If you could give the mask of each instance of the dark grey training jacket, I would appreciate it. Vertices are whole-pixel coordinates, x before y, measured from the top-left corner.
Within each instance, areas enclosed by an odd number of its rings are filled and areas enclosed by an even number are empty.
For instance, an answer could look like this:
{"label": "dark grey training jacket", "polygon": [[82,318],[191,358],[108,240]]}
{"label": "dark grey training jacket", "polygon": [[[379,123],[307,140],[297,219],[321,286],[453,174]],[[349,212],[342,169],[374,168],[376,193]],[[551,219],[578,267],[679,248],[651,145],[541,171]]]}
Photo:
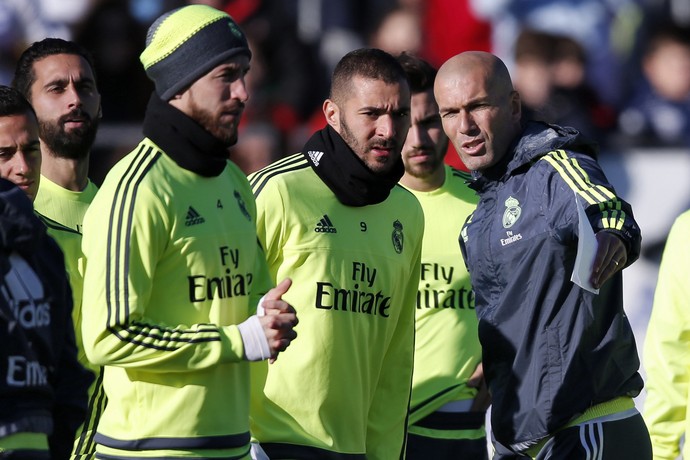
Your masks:
{"label": "dark grey training jacket", "polygon": [[21,433],[48,433],[52,460],[68,459],[77,428],[83,423],[87,404],[87,391],[94,377],[78,363],[72,314],[72,296],[62,253],[55,241],[47,235],[45,226],[33,212],[31,203],[23,191],[5,179],[0,179],[0,437]]}
{"label": "dark grey training jacket", "polygon": [[497,441],[517,452],[522,452],[567,423],[593,405],[624,395],[637,396],[643,387],[633,332],[623,310],[622,279],[620,271],[603,286],[598,296],[570,282],[579,241],[577,200],[583,205],[594,232],[605,230],[617,234],[627,245],[629,265],[639,256],[641,236],[629,205],[618,197],[596,161],[596,148],[574,129],[531,122],[502,162],[481,174],[475,173],[472,185],[480,194],[480,202],[463,229],[460,241],[475,291],[485,375],[492,394],[492,428]]}

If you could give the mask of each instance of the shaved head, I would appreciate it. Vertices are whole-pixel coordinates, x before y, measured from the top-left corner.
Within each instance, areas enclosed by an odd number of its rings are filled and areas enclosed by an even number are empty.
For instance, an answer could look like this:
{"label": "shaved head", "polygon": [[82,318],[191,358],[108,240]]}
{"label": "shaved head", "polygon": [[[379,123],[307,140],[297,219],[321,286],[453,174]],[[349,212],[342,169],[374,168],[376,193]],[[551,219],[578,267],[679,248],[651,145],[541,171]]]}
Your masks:
{"label": "shaved head", "polygon": [[451,58],[442,65],[437,74],[434,87],[434,92],[442,119],[443,129],[468,169],[481,171],[495,165],[506,155],[513,140],[521,131],[520,121],[521,115],[520,99],[518,93],[514,90],[508,69],[500,59],[491,53],[475,51],[461,53]]}
{"label": "shaved head", "polygon": [[458,84],[463,78],[472,78],[477,82],[480,78],[489,90],[501,94],[508,94],[514,90],[511,78],[508,70],[503,61],[491,53],[479,51],[467,51],[454,56],[447,60],[440,68],[437,75],[435,88],[442,84]]}

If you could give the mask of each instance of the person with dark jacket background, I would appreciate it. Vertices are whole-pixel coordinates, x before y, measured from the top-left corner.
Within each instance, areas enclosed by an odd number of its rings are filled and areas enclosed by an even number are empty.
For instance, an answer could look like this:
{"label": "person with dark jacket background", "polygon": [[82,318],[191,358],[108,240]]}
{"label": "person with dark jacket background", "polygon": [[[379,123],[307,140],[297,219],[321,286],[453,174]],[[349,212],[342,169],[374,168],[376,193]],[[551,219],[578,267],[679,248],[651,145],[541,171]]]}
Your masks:
{"label": "person with dark jacket background", "polygon": [[46,227],[33,211],[32,202],[39,184],[40,154],[37,118],[30,104],[17,90],[0,85],[0,209],[0,344],[0,459],[65,460],[69,458],[74,436],[86,413],[87,391],[94,377],[78,363],[72,316],[72,296],[62,253],[57,244],[46,232]]}
{"label": "person with dark jacket background", "polygon": [[[588,459],[596,451],[598,459],[652,459],[651,445],[647,428],[632,399],[643,389],[635,338],[623,308],[621,270],[636,260],[640,252],[641,235],[629,205],[617,196],[596,160],[597,147],[576,130],[540,122],[522,123],[520,96],[514,89],[506,66],[495,55],[482,52],[465,52],[451,58],[440,68],[434,85],[443,127],[467,167],[472,171],[472,185],[481,199],[462,229],[460,242],[474,288],[485,377],[492,396],[492,426],[497,458],[533,457],[539,459]],[[578,254],[578,243],[589,232],[598,244],[587,264],[588,275],[577,282],[571,281]]]}

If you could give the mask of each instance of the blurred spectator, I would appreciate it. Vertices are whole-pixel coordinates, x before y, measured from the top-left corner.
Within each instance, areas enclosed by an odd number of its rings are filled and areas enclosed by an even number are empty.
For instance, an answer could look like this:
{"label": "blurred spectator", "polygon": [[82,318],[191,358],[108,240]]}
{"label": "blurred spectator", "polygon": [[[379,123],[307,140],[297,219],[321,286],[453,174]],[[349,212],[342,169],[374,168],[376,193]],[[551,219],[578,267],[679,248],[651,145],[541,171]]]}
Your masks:
{"label": "blurred spectator", "polygon": [[9,85],[12,80],[16,60],[28,43],[28,39],[25,32],[27,28],[24,24],[28,18],[24,13],[27,9],[27,4],[19,2],[0,1],[0,84],[5,85]]}
{"label": "blurred spectator", "polygon": [[37,5],[38,15],[47,31],[43,36],[37,37],[31,37],[31,41],[36,41],[48,37],[56,37],[71,40],[74,29],[81,24],[94,6],[102,0],[19,0],[25,3],[33,3]]}
{"label": "blurred spectator", "polygon": [[153,87],[147,78],[139,62],[139,53],[145,40],[146,28],[136,21],[126,3],[119,0],[102,0],[84,21],[82,27],[78,28],[74,39],[92,53],[95,58],[94,69],[102,96],[103,122],[122,122],[142,120],[148,99]]}
{"label": "blurred spectator", "polygon": [[230,159],[247,175],[259,170],[268,165],[281,158],[283,153],[281,150],[282,146],[280,136],[272,125],[265,123],[254,122],[242,127],[239,133],[239,138],[237,144],[230,149]]}
{"label": "blurred spectator", "polygon": [[551,66],[554,59],[555,43],[552,35],[543,32],[526,29],[519,34],[515,47],[514,69],[512,73],[514,86],[520,95],[524,117],[533,120],[552,121],[549,104],[553,86]]}
{"label": "blurred spectator", "polygon": [[616,122],[616,112],[615,108],[601,99],[586,77],[588,58],[585,50],[578,41],[570,37],[555,35],[554,40],[554,51],[551,69],[553,88],[551,96],[551,102],[553,118],[555,123],[564,126],[573,126],[603,146],[607,144],[608,138],[615,128]]}
{"label": "blurred spectator", "polygon": [[629,49],[633,40],[636,25],[641,16],[639,4],[641,0],[468,0],[477,16],[492,23],[492,42],[493,52],[499,56],[513,73],[516,40],[521,30],[527,28],[570,37],[581,43],[588,57],[587,78],[601,100],[611,105],[617,105],[621,97],[621,70],[628,57]]}
{"label": "blurred spectator", "polygon": [[380,22],[381,18],[392,8],[401,4],[398,0],[295,0],[298,13],[298,20],[300,35],[306,42],[315,44],[318,48],[320,61],[325,65],[326,75],[330,76],[337,62],[348,52],[366,45],[367,38]]}
{"label": "blurred spectator", "polygon": [[619,128],[620,134],[617,138],[617,144],[621,146],[690,146],[690,29],[665,22],[652,29],[641,59],[642,74],[619,117]]}
{"label": "blurred spectator", "polygon": [[419,15],[411,8],[400,7],[392,10],[386,14],[371,35],[369,41],[370,46],[381,49],[388,52],[393,55],[398,55],[404,52],[415,55],[419,55],[421,49],[423,37],[422,30],[422,26]]}
{"label": "blurred spectator", "polygon": [[523,116],[527,119],[540,120],[564,126],[572,126],[599,143],[604,144],[609,134],[615,128],[616,114],[614,108],[604,103],[586,79],[587,56],[583,47],[575,40],[570,37],[528,29],[523,29],[520,34],[515,49],[514,86],[520,93],[523,106]]}
{"label": "blurred spectator", "polygon": [[315,48],[299,38],[296,28],[295,18],[286,2],[277,2],[263,0],[255,12],[241,23],[253,45],[253,52],[261,55],[265,69],[261,83],[256,85],[250,99],[257,96],[257,91],[262,91],[266,102],[270,121],[276,125],[282,134],[286,134],[298,124],[310,116],[314,109],[320,106],[321,97],[326,93],[327,83],[322,66],[318,59]]}
{"label": "blurred spectator", "polygon": [[16,60],[24,49],[33,42],[48,37],[71,39],[73,29],[83,18],[96,0],[29,0],[0,0],[0,84],[9,85],[12,79]]}

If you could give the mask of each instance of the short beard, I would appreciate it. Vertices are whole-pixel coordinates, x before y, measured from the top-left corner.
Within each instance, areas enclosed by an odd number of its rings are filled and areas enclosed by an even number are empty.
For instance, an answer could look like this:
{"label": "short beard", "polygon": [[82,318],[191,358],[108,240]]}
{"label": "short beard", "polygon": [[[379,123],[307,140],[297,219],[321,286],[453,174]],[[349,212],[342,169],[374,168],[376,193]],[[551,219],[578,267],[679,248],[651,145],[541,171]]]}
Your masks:
{"label": "short beard", "polygon": [[443,166],[448,145],[446,141],[436,146],[435,151],[426,164],[406,165],[406,173],[413,177],[420,179],[425,179],[433,175],[439,168]]}
{"label": "short beard", "polygon": [[39,121],[39,136],[41,139],[56,157],[70,159],[79,160],[87,158],[94,143],[99,123],[99,119],[87,119],[85,128],[75,129],[67,133],[64,129],[64,120],[70,117],[65,116],[60,118],[57,122]]}
{"label": "short beard", "polygon": [[202,127],[215,138],[221,142],[227,147],[235,145],[238,140],[238,133],[236,128],[234,129],[227,127],[219,123],[212,113],[194,102],[190,105],[190,117],[198,124]]}

